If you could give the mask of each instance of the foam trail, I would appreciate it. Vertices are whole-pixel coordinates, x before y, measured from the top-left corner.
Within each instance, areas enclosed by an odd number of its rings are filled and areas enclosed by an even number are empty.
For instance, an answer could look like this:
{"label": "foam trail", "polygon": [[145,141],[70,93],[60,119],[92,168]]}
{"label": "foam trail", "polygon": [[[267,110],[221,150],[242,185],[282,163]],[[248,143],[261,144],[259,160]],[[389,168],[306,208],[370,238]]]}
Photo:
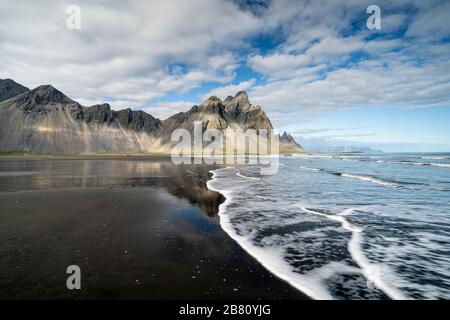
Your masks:
{"label": "foam trail", "polygon": [[[220,207],[219,219],[222,229],[244,249],[272,273],[314,299],[384,299],[388,297],[395,299],[446,299],[449,295],[450,274],[448,268],[449,258],[445,253],[450,223],[447,213],[450,208],[447,185],[450,180],[450,170],[445,168],[428,169],[414,164],[420,162],[450,165],[450,161],[410,161],[419,157],[413,154],[404,156],[389,155],[377,160],[385,161],[380,169],[375,167],[375,161],[368,163],[348,163],[338,162],[328,165],[318,158],[305,161],[289,161],[285,163],[288,170],[282,170],[276,175],[258,182],[254,173],[257,166],[214,171],[214,178],[207,186],[225,195],[227,202]],[[315,181],[301,177],[307,174],[302,170],[309,170]],[[357,195],[347,190],[362,190]],[[400,162],[410,167],[398,166]],[[299,205],[310,211],[300,210]],[[428,170],[432,170],[434,174],[430,175]]]}
{"label": "foam trail", "polygon": [[223,230],[234,240],[248,253],[264,266],[268,270],[275,275],[288,283],[313,299],[321,299],[329,300],[334,298],[321,282],[321,277],[317,276],[305,276],[292,272],[290,265],[279,261],[284,261],[281,253],[274,250],[263,249],[252,244],[251,239],[238,235],[235,231],[230,221],[230,217],[226,214],[226,208],[232,201],[232,191],[228,190],[222,190],[214,188],[214,182],[217,181],[216,172],[229,169],[229,167],[210,171],[213,175],[211,179],[207,183],[207,187],[211,190],[221,193],[225,198],[225,200],[219,207],[220,224]]}
{"label": "foam trail", "polygon": [[430,163],[431,166],[440,167],[450,168],[450,164],[433,163]]}
{"label": "foam trail", "polygon": [[331,174],[344,177],[356,179],[363,181],[372,183],[389,187],[400,187],[402,186],[398,184],[393,182],[370,176],[353,174],[335,172],[317,168],[300,166],[300,169],[311,171],[322,171]]}
{"label": "foam trail", "polygon": [[300,169],[311,171],[321,171],[320,169],[309,167],[300,166]]}
{"label": "foam trail", "polygon": [[435,167],[450,168],[450,164],[448,163],[435,163],[417,162],[408,162],[402,161],[400,162],[395,162],[395,163],[407,165],[423,166],[428,167]]}
{"label": "foam trail", "polygon": [[395,183],[377,178],[369,176],[362,175],[358,175],[352,174],[342,173],[341,176],[349,178],[358,179],[364,181],[369,182],[380,185],[391,187],[401,187],[401,186]]}
{"label": "foam trail", "polygon": [[423,159],[434,160],[446,160],[450,159],[450,157],[430,156],[429,156],[420,157]]}
{"label": "foam trail", "polygon": [[243,178],[254,180],[260,180],[260,178],[252,177],[250,177],[243,175],[239,172],[238,171],[236,175]]}
{"label": "foam trail", "polygon": [[352,235],[348,245],[348,249],[352,258],[361,269],[361,271],[366,278],[374,284],[377,288],[381,290],[393,299],[405,300],[409,298],[405,294],[396,288],[389,285],[383,281],[381,276],[380,267],[374,264],[370,263],[364,255],[361,247],[362,241],[362,232],[364,229],[354,225],[344,218],[344,216],[349,215],[353,212],[354,208],[347,209],[337,215],[328,215],[320,212],[305,208],[304,206],[299,206],[302,211],[313,214],[319,215],[340,223],[344,229],[351,231]]}

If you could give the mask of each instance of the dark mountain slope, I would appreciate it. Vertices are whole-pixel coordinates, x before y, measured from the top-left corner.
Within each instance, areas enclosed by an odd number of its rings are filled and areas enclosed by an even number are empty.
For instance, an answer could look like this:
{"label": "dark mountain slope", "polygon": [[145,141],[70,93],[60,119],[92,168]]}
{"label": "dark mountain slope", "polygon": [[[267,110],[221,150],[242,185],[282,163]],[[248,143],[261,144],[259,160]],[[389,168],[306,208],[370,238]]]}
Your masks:
{"label": "dark mountain slope", "polygon": [[29,89],[21,85],[10,79],[0,79],[0,102],[7,100],[25,92],[29,91]]}

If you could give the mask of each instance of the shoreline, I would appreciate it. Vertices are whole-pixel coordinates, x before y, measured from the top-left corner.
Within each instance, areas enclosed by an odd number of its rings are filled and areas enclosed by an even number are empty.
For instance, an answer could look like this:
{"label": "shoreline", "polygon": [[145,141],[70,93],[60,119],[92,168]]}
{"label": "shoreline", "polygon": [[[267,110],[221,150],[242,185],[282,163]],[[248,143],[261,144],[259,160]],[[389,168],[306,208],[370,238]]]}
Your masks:
{"label": "shoreline", "polygon": [[220,224],[223,230],[246,252],[262,265],[267,271],[305,295],[309,299],[313,299],[314,294],[312,292],[308,292],[308,289],[300,286],[292,280],[287,270],[285,274],[266,261],[270,261],[270,257],[263,257],[266,253],[261,252],[248,241],[239,236],[234,230],[230,223],[225,211],[232,198],[229,191],[221,190],[215,188],[211,185],[215,179],[216,171],[223,170],[231,167],[227,167],[225,168],[220,168],[209,171],[213,174],[211,178],[207,183],[207,187],[211,190],[222,194],[226,200],[219,205],[219,212],[218,212]]}

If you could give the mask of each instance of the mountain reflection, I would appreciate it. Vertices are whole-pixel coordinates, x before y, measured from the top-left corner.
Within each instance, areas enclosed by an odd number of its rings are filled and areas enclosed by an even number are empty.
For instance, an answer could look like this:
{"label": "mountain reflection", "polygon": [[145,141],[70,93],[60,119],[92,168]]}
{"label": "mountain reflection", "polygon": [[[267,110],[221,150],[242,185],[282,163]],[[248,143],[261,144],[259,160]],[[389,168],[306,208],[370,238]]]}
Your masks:
{"label": "mountain reflection", "polygon": [[62,159],[52,160],[48,159],[42,160],[0,160],[0,191],[60,189],[85,188],[123,188],[156,187],[164,189],[174,196],[187,199],[190,203],[197,204],[209,217],[217,214],[219,205],[225,200],[222,195],[207,189],[206,183],[210,175],[209,171],[214,167],[205,165],[173,165],[169,159],[156,160],[134,159],[121,159]]}

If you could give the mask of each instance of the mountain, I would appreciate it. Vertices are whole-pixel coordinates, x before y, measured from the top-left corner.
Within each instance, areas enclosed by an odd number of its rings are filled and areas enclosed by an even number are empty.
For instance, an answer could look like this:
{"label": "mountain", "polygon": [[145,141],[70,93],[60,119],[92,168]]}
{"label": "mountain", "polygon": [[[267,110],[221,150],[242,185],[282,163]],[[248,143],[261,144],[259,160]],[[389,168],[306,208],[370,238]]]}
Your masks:
{"label": "mountain", "polygon": [[271,123],[265,112],[258,106],[253,106],[249,101],[246,92],[238,92],[234,97],[230,96],[224,101],[214,95],[198,106],[193,106],[190,110],[176,114],[163,121],[162,137],[170,140],[170,136],[173,131],[178,128],[184,128],[191,132],[193,131],[195,121],[202,121],[203,130],[210,129],[217,129],[223,132],[226,128],[237,129],[265,129],[272,133],[273,128]]}
{"label": "mountain", "polygon": [[121,153],[154,152],[161,152],[157,136],[162,122],[141,111],[132,111],[128,109],[120,111],[113,111],[108,104],[103,104],[86,107],[69,98],[50,85],[43,85],[0,103],[0,151],[16,151],[62,153],[96,153],[100,152]]}
{"label": "mountain", "polygon": [[[273,127],[271,122],[266,113],[257,105],[255,106],[250,103],[248,96],[243,90],[233,96],[229,96],[223,101],[214,95],[198,106],[193,106],[189,111],[176,114],[163,121],[162,126],[162,136],[165,143],[170,141],[170,136],[173,131],[178,128],[184,128],[193,133],[194,121],[202,121],[203,130],[210,129],[216,129],[223,132],[228,128],[245,130],[250,129],[258,130],[265,129],[271,137],[273,131]],[[297,144],[292,136],[287,137],[285,132],[285,136],[280,138],[280,152],[285,153],[301,153],[305,152],[300,145]],[[257,141],[253,141],[254,145],[257,146]],[[245,150],[239,150],[241,153]]]}
{"label": "mountain", "polygon": [[17,83],[10,79],[0,79],[0,102],[7,100],[16,96],[22,93],[29,91],[29,89]]}
{"label": "mountain", "polygon": [[[246,92],[239,92],[234,96],[230,96],[223,101],[215,96],[211,97],[198,106],[193,106],[190,110],[176,114],[163,121],[157,119],[142,111],[134,111],[130,109],[115,111],[106,103],[86,107],[71,99],[51,85],[43,85],[31,90],[13,82],[2,80],[3,96],[10,97],[0,103],[0,151],[20,151],[44,153],[171,153],[171,135],[174,129],[183,128],[193,133],[194,121],[202,121],[203,129],[217,129],[223,132],[226,128],[238,129],[266,129],[272,134],[273,128],[268,117],[261,107],[251,105]],[[280,149],[301,152],[301,148],[290,136],[280,140]]]}
{"label": "mountain", "polygon": [[301,145],[297,143],[293,137],[289,134],[285,132],[281,135],[279,135],[280,153],[304,153],[305,151]]}

